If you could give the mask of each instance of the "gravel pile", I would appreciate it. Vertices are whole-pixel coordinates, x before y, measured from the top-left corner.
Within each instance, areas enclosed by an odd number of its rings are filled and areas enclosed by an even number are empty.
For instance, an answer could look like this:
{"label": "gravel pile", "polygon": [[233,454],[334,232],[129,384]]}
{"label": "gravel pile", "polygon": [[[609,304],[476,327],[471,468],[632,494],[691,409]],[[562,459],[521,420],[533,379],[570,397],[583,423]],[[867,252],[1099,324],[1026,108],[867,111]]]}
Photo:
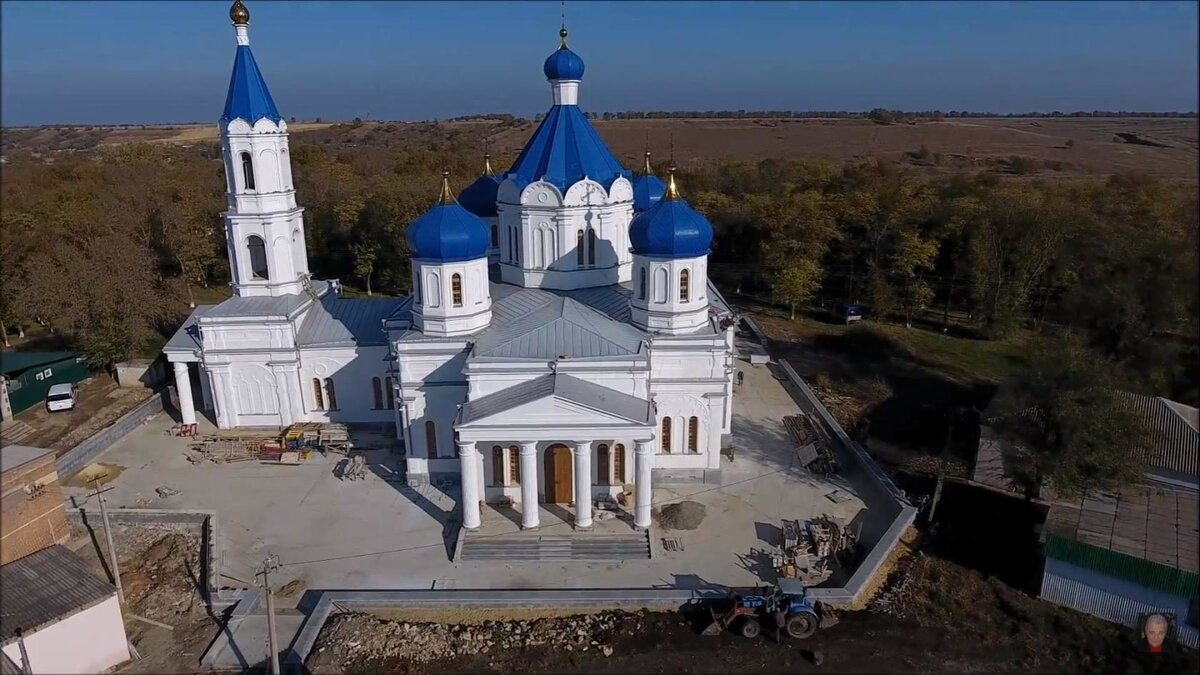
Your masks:
{"label": "gravel pile", "polygon": [[424,663],[448,658],[504,652],[515,649],[544,647],[558,650],[600,653],[611,657],[614,648],[608,642],[615,640],[619,627],[634,623],[636,631],[643,626],[643,616],[608,611],[590,615],[520,621],[487,621],[477,624],[452,624],[391,621],[366,614],[352,612],[332,616],[323,628],[309,657],[310,666],[335,662],[344,668],[354,665],[394,662]]}
{"label": "gravel pile", "polygon": [[666,528],[676,530],[693,530],[698,528],[706,516],[706,508],[702,503],[691,501],[685,501],[668,505],[662,508],[659,515],[659,523]]}

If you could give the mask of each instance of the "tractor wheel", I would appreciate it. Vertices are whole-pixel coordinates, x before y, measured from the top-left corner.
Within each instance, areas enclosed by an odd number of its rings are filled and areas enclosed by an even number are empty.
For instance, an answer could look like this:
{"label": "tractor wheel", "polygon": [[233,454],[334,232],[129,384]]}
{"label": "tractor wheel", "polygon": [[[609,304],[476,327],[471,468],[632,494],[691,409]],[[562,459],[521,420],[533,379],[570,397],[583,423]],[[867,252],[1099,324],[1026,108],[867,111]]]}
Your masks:
{"label": "tractor wheel", "polygon": [[810,637],[816,632],[818,625],[818,621],[816,617],[807,613],[799,613],[788,618],[786,626],[787,633],[791,638],[798,639],[805,639]]}
{"label": "tractor wheel", "polygon": [[746,617],[742,622],[739,630],[742,636],[748,639],[753,639],[759,637],[762,628],[756,618],[750,617]]}

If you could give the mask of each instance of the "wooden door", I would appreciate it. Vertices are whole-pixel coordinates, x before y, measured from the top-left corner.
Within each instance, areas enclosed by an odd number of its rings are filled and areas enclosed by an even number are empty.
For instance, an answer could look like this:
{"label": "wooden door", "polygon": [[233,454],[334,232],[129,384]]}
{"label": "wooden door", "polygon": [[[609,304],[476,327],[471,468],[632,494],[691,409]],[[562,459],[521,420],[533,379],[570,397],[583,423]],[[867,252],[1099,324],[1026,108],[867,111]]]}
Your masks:
{"label": "wooden door", "polygon": [[572,470],[572,454],[570,449],[563,445],[557,444],[547,448],[545,455],[544,469],[546,482],[545,495],[545,502],[563,504],[570,503],[573,499]]}

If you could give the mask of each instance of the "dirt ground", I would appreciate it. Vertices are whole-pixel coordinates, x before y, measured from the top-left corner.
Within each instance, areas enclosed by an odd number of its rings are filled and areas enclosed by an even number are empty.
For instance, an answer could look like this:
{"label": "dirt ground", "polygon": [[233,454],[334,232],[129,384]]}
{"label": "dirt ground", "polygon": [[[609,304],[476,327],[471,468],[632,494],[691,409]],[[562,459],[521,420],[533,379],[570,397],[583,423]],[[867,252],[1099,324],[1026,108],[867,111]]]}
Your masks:
{"label": "dirt ground", "polygon": [[[120,669],[121,673],[154,673],[197,672],[200,667],[199,660],[219,630],[220,618],[210,615],[199,591],[201,575],[199,536],[184,527],[115,525],[113,532],[125,600],[126,634],[142,657]],[[107,551],[103,527],[95,527],[95,539],[84,529],[77,530],[70,546],[89,563],[100,578],[108,579],[107,555],[100,555],[97,551]],[[171,630],[137,619],[134,615],[170,626]]]}
{"label": "dirt ground", "polygon": [[113,379],[105,375],[96,375],[81,382],[79,399],[73,410],[50,413],[41,405],[36,405],[15,416],[16,420],[26,423],[35,429],[35,433],[20,439],[21,444],[55,449],[60,455],[82,441],[111,424],[124,414],[151,396],[154,391],[141,387],[119,387]]}
{"label": "dirt ground", "polygon": [[730,633],[708,638],[698,634],[709,619],[702,614],[603,612],[592,616],[441,624],[382,619],[370,614],[350,613],[331,617],[306,665],[312,673],[404,672],[409,673],[480,672],[724,672],[747,671],[830,672],[1197,672],[1197,653],[1175,647],[1148,669],[1140,663],[1134,633],[1081,614],[1045,603],[954,563],[919,554],[897,571],[884,594],[891,593],[892,606],[839,614],[840,622],[805,641],[787,640],[777,645],[770,634],[750,641]]}

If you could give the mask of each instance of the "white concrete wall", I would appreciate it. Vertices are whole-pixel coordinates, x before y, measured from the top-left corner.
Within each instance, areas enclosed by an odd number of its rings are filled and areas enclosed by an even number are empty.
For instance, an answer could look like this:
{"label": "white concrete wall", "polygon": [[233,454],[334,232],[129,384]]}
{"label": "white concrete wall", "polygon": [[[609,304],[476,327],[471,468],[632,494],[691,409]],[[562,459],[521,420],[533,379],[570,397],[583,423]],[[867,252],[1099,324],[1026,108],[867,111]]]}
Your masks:
{"label": "white concrete wall", "polygon": [[[385,346],[302,349],[298,383],[302,396],[306,422],[386,423],[394,420],[394,412],[387,407],[387,392],[383,390],[387,378],[393,376],[389,371],[388,350]],[[332,380],[338,408],[332,411],[325,387],[325,379]],[[376,410],[372,379],[377,377],[380,381],[383,407]],[[321,380],[324,409],[316,407],[314,379]]]}
{"label": "white concrete wall", "polygon": [[[488,278],[488,259],[484,257],[475,260],[451,263],[436,263],[418,260],[413,260],[415,297],[412,309],[414,326],[428,336],[457,336],[470,334],[486,328],[491,323],[491,309],[490,286]],[[454,275],[458,275],[461,288],[461,302],[456,304],[453,300]]]}
{"label": "white concrete wall", "polygon": [[[709,299],[707,292],[707,256],[676,259],[639,256],[633,256],[631,311],[631,319],[634,324],[645,330],[667,334],[677,334],[693,332],[708,322]],[[686,301],[682,294],[682,279],[686,272],[688,281]]]}
{"label": "white concrete wall", "polygon": [[[35,675],[73,673],[101,673],[129,659],[127,639],[116,593],[108,599],[26,636],[24,640],[32,671]],[[19,668],[22,664],[19,644],[15,640],[1,649]]]}

